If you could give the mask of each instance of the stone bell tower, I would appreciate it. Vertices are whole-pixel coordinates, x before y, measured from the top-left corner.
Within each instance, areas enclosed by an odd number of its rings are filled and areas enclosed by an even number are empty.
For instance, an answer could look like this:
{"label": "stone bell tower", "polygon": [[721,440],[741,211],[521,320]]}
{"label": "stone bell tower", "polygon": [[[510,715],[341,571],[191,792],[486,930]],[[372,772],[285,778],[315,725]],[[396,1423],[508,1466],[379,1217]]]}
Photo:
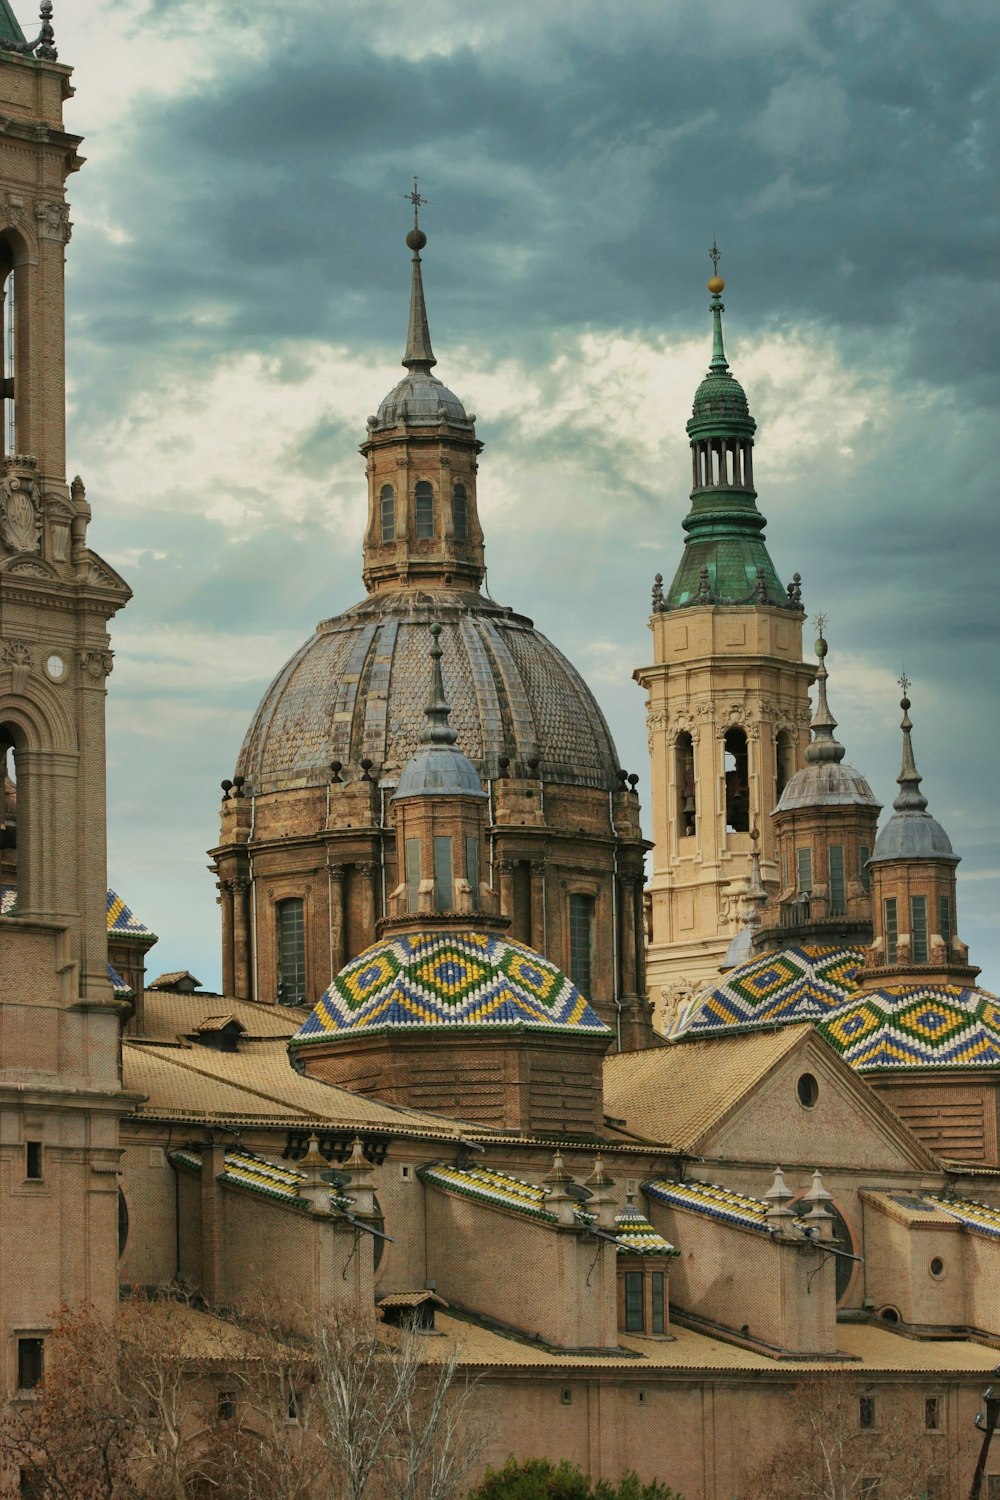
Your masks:
{"label": "stone bell tower", "polygon": [[687,534],[680,563],[668,589],[658,574],[653,591],[653,662],[633,675],[647,693],[654,846],[650,884],[651,940],[646,954],[649,992],[660,1026],[669,1026],[671,1013],[696,986],[717,971],[735,929],[739,895],[751,873],[752,831],[759,830],[762,880],[769,894],[776,893],[779,876],[771,814],[789,777],[802,765],[810,718],[808,691],[815,670],[802,660],[802,610],[798,575],[786,589],[779,581],[764,541],[765,517],[757,510],[753,471],[754,421],[743,389],[729,369],[723,342],[723,279],[714,273],[708,283],[714,338],[709,372],[696,391],[688,432],[692,458],[691,508],[682,526]]}
{"label": "stone bell tower", "polygon": [[71,96],[70,69],[57,61],[49,0],[43,0],[41,36],[27,42],[6,6],[0,8],[0,252],[3,442],[0,458],[0,755],[4,798],[0,964],[0,1374],[3,1395],[36,1385],[45,1364],[44,1340],[62,1303],[87,1302],[111,1318],[117,1298],[118,1117],[130,1102],[121,1092],[118,1057],[119,1010],[108,976],[106,926],[105,685],[112,661],[106,623],[131,597],[126,583],[86,546],[89,509],[81,480],[66,481],[63,264],[70,231],[65,179],[82,164],[78,137],[63,130],[62,103]]}

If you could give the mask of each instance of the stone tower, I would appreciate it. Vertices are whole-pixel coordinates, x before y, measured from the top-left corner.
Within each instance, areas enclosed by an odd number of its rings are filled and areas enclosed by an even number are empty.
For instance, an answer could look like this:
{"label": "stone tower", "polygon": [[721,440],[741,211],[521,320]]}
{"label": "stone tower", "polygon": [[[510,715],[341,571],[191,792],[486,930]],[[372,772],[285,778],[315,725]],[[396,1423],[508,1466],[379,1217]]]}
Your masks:
{"label": "stone tower", "polygon": [[760,830],[761,876],[770,895],[778,886],[775,838],[770,816],[788,779],[802,765],[810,718],[808,688],[815,673],[802,659],[802,612],[798,577],[785,589],[778,580],[764,540],[765,519],[757,508],[753,474],[753,439],[756,426],[742,388],[729,369],[723,342],[723,279],[716,274],[709,281],[714,338],[710,369],[698,388],[687,429],[690,440],[693,484],[682,558],[668,590],[658,574],[653,593],[653,662],[633,674],[647,694],[654,849],[650,882],[651,938],[647,953],[649,992],[661,1022],[698,983],[713,975],[724,958],[738,916],[736,895],[751,874],[752,829]]}
{"label": "stone tower", "polygon": [[0,276],[3,317],[3,453],[0,462],[0,760],[4,766],[3,889],[0,922],[0,1346],[4,1392],[37,1384],[44,1364],[44,1340],[62,1303],[87,1302],[111,1318],[117,1300],[118,1118],[131,1101],[121,1092],[118,1053],[119,1013],[108,974],[105,797],[105,682],[111,667],[107,621],[129,598],[128,587],[85,543],[90,512],[80,479],[67,484],[64,429],[64,257],[70,235],[65,178],[80,166],[79,139],[63,130],[62,104],[72,93],[69,68],[58,63],[45,0],[41,36],[27,43],[5,5],[0,13]]}

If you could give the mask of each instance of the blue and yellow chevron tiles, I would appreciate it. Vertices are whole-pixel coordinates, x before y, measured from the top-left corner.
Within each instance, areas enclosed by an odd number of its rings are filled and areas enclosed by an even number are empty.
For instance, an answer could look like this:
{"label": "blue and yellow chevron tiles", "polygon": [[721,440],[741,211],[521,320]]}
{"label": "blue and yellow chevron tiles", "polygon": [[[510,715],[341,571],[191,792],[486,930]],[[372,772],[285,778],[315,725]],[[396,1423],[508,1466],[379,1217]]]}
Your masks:
{"label": "blue and yellow chevron tiles", "polygon": [[117,893],[110,889],[107,893],[107,928],[109,933],[119,937],[131,937],[155,940],[155,934],[136,918],[124,901]]}
{"label": "blue and yellow chevron tiles", "polygon": [[447,1191],[553,1223],[556,1217],[544,1208],[546,1191],[543,1187],[484,1166],[470,1165],[460,1167],[439,1163],[417,1169],[421,1180]]}
{"label": "blue and yellow chevron tiles", "polygon": [[752,960],[727,973],[722,982],[695,995],[674,1027],[673,1035],[713,1032],[734,1027],[820,1019],[854,995],[853,977],[864,956],[859,948],[808,946],[790,947]]}
{"label": "blue and yellow chevron tiles", "polygon": [[720,1185],[697,1182],[681,1182],[664,1179],[653,1179],[643,1183],[642,1188],[647,1197],[674,1206],[684,1208],[741,1227],[766,1232],[768,1227],[766,1222],[767,1204]]}
{"label": "blue and yellow chevron tiles", "polygon": [[1000,1209],[971,1200],[942,1198],[932,1194],[924,1194],[925,1201],[957,1218],[967,1228],[994,1238],[1000,1238]]}
{"label": "blue and yellow chevron tiles", "polygon": [[486,1027],[514,1026],[535,1029],[565,1029],[600,1034],[608,1030],[570,979],[541,955],[510,939],[471,932],[398,936],[375,945],[356,957],[340,972],[291,1042],[295,1046],[347,1033],[443,1026]]}
{"label": "blue and yellow chevron tiles", "polygon": [[675,1256],[681,1253],[653,1227],[641,1212],[630,1203],[615,1218],[615,1235],[618,1241],[618,1253],[624,1255]]}
{"label": "blue and yellow chevron tiles", "polygon": [[[220,1175],[220,1180],[287,1203],[292,1203],[304,1208],[309,1205],[299,1195],[299,1185],[304,1179],[304,1172],[293,1167],[276,1165],[250,1152],[235,1151],[224,1153],[224,1170]],[[170,1152],[171,1163],[199,1172],[202,1167],[202,1159],[199,1153],[183,1149],[177,1149]],[[331,1190],[330,1207],[342,1209],[350,1206],[351,1200]]]}
{"label": "blue and yellow chevron tiles", "polygon": [[869,992],[854,999],[820,1024],[819,1033],[853,1066],[862,1071],[939,1067],[980,1067],[1000,1064],[1000,1008],[995,997],[983,991],[940,984],[931,986],[900,985]]}

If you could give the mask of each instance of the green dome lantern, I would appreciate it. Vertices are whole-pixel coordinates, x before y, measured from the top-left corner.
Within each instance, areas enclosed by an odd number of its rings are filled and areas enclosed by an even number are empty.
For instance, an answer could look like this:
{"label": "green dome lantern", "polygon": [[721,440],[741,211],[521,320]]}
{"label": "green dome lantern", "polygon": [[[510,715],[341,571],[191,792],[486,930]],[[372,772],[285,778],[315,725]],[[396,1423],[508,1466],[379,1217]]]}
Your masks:
{"label": "green dome lantern", "polygon": [[743,387],[731,372],[725,352],[722,322],[724,281],[717,273],[718,252],[714,244],[711,254],[717,270],[708,281],[713,328],[713,351],[708,371],[695,392],[692,415],[686,426],[692,453],[691,508],[682,525],[687,535],[683,557],[669,590],[657,602],[657,607],[668,610],[693,605],[769,605],[801,611],[798,585],[785,588],[777,576],[762,535],[767,521],[756,507],[752,455],[755,425]]}

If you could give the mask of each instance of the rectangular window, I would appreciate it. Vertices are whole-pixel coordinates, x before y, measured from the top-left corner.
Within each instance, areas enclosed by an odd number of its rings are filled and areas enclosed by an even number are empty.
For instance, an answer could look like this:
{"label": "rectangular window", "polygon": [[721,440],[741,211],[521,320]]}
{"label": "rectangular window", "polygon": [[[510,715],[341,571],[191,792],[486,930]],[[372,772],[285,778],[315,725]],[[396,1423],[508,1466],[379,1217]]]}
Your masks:
{"label": "rectangular window", "polygon": [[419,888],[421,876],[420,839],[406,839],[405,846],[406,880],[407,894],[407,911],[414,912],[419,911]]}
{"label": "rectangular window", "polygon": [[233,1421],[236,1416],[236,1394],[231,1391],[220,1391],[218,1395],[217,1410],[218,1418],[223,1421]]}
{"label": "rectangular window", "polygon": [[860,845],[858,853],[859,857],[859,879],[865,893],[870,893],[871,887],[871,873],[867,866],[871,853],[870,846]]}
{"label": "rectangular window", "polygon": [[588,895],[573,893],[569,897],[570,977],[584,995],[590,997],[592,979],[592,936],[595,899]]}
{"label": "rectangular window", "polygon": [[924,1403],[924,1424],[927,1431],[940,1431],[940,1406],[938,1397],[926,1397]]}
{"label": "rectangular window", "polygon": [[813,886],[812,853],[811,848],[801,848],[796,850],[797,890],[799,895],[810,894]]}
{"label": "rectangular window", "polygon": [[873,1430],[876,1425],[876,1402],[873,1396],[862,1395],[859,1399],[859,1427],[863,1430]]}
{"label": "rectangular window", "polygon": [[477,912],[479,908],[479,838],[467,837],[466,842],[466,866],[467,878],[470,890],[470,901],[472,911]]}
{"label": "rectangular window", "polygon": [[946,956],[950,957],[951,953],[952,934],[951,901],[949,896],[941,895],[939,899],[939,932],[945,946]]}
{"label": "rectangular window", "polygon": [[843,846],[828,846],[830,916],[843,916],[846,910],[846,891],[844,850]]}
{"label": "rectangular window", "polygon": [[41,1141],[27,1141],[25,1145],[25,1175],[27,1180],[38,1181],[42,1180],[43,1174],[43,1166],[42,1145]]}
{"label": "rectangular window", "polygon": [[651,1277],[651,1331],[655,1334],[661,1334],[665,1332],[665,1276],[663,1272],[652,1272]]}
{"label": "rectangular window", "polygon": [[381,541],[388,542],[395,540],[395,506],[394,493],[391,486],[384,486],[381,491],[380,500],[380,523]]}
{"label": "rectangular window", "polygon": [[991,1474],[987,1476],[987,1500],[1000,1500],[1000,1474]]}
{"label": "rectangular window", "polygon": [[43,1376],[43,1350],[44,1340],[39,1337],[18,1338],[18,1375],[17,1382],[19,1390],[32,1390],[41,1384]]}
{"label": "rectangular window", "polygon": [[644,1277],[642,1272],[625,1272],[625,1330],[629,1332],[644,1332]]}
{"label": "rectangular window", "polygon": [[279,902],[276,909],[278,930],[278,1003],[293,1005],[304,1003],[306,995],[305,944],[304,919],[304,901],[300,897]]}
{"label": "rectangular window", "polygon": [[914,963],[924,964],[928,962],[929,953],[928,944],[927,901],[925,895],[915,895],[910,898],[911,937],[911,956]]}
{"label": "rectangular window", "polygon": [[450,912],[454,910],[452,839],[447,836],[435,836],[433,841],[434,851],[435,908],[439,912]]}
{"label": "rectangular window", "polygon": [[886,898],[884,904],[885,954],[887,964],[895,964],[897,960],[898,942],[898,921],[897,898]]}
{"label": "rectangular window", "polygon": [[419,481],[415,488],[415,538],[420,539],[431,539],[435,535],[434,512],[434,499],[431,484],[425,481]]}
{"label": "rectangular window", "polygon": [[782,886],[783,890],[787,889],[789,885],[789,874],[788,851],[784,850],[782,854]]}

